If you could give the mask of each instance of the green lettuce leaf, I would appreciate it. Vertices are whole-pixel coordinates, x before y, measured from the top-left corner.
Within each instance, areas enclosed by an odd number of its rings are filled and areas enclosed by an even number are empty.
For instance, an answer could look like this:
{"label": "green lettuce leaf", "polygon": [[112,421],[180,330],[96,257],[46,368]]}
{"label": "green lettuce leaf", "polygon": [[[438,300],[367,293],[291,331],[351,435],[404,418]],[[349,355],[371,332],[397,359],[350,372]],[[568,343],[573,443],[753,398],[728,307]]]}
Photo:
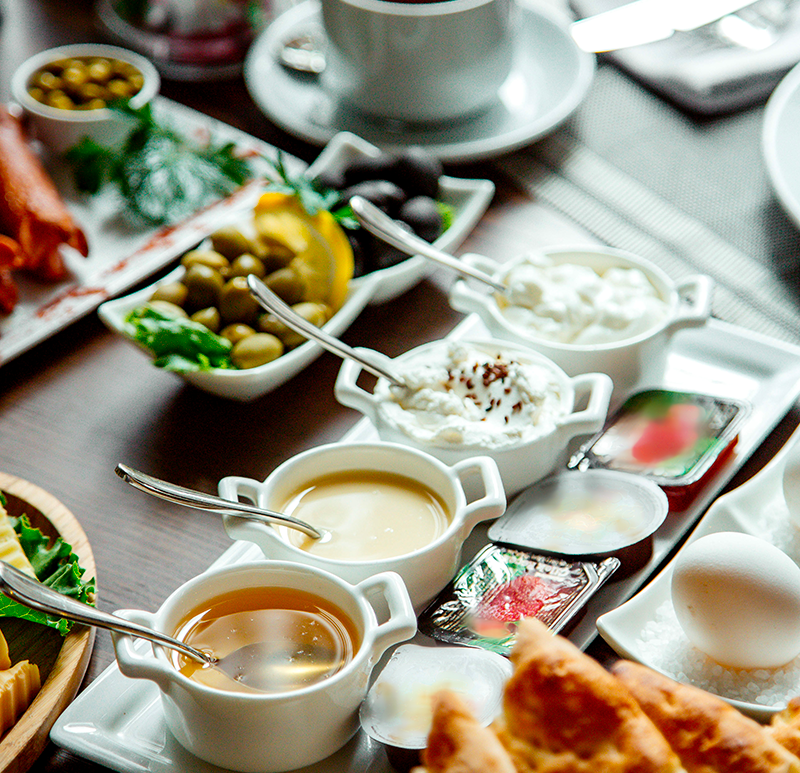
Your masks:
{"label": "green lettuce leaf", "polygon": [[[32,565],[37,577],[42,583],[63,594],[85,603],[93,603],[95,588],[94,578],[87,580],[82,579],[85,571],[79,564],[79,558],[73,551],[71,545],[58,536],[50,546],[49,540],[39,529],[32,527],[27,517],[23,515],[18,518],[10,517],[11,522],[19,538],[22,548]],[[28,620],[32,622],[54,628],[63,635],[67,634],[72,626],[72,621],[33,610],[0,594],[0,617],[13,617]],[[6,499],[0,492],[0,504],[5,505]]]}

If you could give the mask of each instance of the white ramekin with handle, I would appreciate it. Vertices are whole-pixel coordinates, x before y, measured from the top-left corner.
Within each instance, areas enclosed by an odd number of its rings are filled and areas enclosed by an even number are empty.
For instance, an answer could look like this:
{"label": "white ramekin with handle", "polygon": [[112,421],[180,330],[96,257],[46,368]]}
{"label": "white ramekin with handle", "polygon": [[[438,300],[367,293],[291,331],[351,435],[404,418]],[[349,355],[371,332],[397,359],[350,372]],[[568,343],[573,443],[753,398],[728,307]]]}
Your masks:
{"label": "white ramekin with handle", "polygon": [[[491,448],[471,445],[424,442],[402,430],[391,419],[383,400],[357,384],[363,368],[353,361],[344,361],[335,384],[335,395],[340,402],[361,412],[372,422],[382,440],[407,445],[427,452],[446,464],[454,464],[479,455],[488,456],[496,462],[506,493],[510,497],[549,474],[559,465],[566,463],[570,442],[576,437],[594,434],[602,428],[607,416],[612,387],[611,378],[601,373],[585,374],[570,378],[552,361],[527,347],[507,342],[469,341],[464,344],[491,352],[501,351],[506,355],[543,366],[559,384],[559,413],[552,428],[528,440],[514,441]],[[381,358],[388,369],[396,370],[430,358],[450,345],[450,341],[443,339],[424,344],[394,359],[386,358],[371,350],[358,350],[367,356]],[[585,403],[580,410],[575,410],[578,402]]]}
{"label": "white ramekin with handle", "polygon": [[180,673],[166,650],[123,634],[111,634],[119,669],[127,678],[152,680],[159,688],[166,724],[179,743],[197,757],[219,767],[246,773],[277,773],[310,765],[332,755],[354,735],[359,726],[358,709],[366,694],[371,670],[390,646],[413,637],[416,632],[416,618],[402,579],[393,572],[378,574],[354,585],[320,569],[289,562],[259,561],[211,569],[177,588],[154,614],[138,610],[118,610],[118,615],[173,636],[186,615],[210,599],[255,587],[290,588],[316,595],[335,605],[353,624],[360,641],[351,661],[327,679],[287,692],[237,692],[206,686]]}
{"label": "white ramekin with handle", "polygon": [[[494,293],[488,286],[479,288],[463,279],[457,280],[452,286],[449,297],[450,305],[457,311],[477,314],[493,336],[532,348],[550,358],[570,376],[593,372],[608,373],[614,384],[614,400],[619,401],[637,388],[662,386],[670,340],[679,330],[703,326],[710,317],[713,288],[711,277],[697,274],[676,283],[654,263],[626,252],[606,247],[566,247],[542,250],[542,254],[557,264],[572,264],[590,267],[600,274],[611,267],[634,268],[641,270],[667,305],[667,313],[660,322],[642,333],[623,340],[605,343],[573,344],[549,340],[509,321],[498,304]],[[460,259],[501,281],[516,264],[527,259],[524,255],[507,263],[499,263],[485,256],[466,254]]]}
{"label": "white ramekin with handle", "polygon": [[[358,582],[377,573],[388,571],[396,572],[403,578],[415,609],[420,612],[452,578],[459,567],[463,543],[479,522],[499,517],[505,510],[506,500],[500,476],[494,461],[486,457],[462,460],[450,466],[428,454],[405,445],[379,442],[375,443],[336,443],[312,448],[293,457],[277,467],[263,483],[249,478],[227,477],[219,482],[219,495],[232,501],[249,501],[263,508],[278,510],[300,489],[320,477],[345,471],[386,472],[406,477],[432,490],[444,504],[450,518],[448,527],[430,543],[414,551],[390,557],[362,560],[356,555],[348,560],[313,554],[292,544],[284,527],[275,527],[228,515],[224,516],[225,528],[233,539],[250,541],[258,545],[268,558],[295,561],[331,572],[350,582]],[[463,483],[473,476],[479,477],[482,496],[469,500]]]}

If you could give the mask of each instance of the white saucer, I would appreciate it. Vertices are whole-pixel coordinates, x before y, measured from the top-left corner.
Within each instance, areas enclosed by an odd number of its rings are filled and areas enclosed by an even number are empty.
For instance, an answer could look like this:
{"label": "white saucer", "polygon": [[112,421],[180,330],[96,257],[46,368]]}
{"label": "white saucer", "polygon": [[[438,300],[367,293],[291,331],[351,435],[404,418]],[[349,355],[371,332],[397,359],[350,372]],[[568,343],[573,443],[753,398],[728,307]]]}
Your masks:
{"label": "white saucer", "polygon": [[522,5],[522,22],[513,70],[500,90],[497,103],[480,115],[462,122],[430,127],[392,122],[378,122],[339,102],[324,90],[318,78],[288,70],[277,61],[277,53],[284,42],[305,34],[323,38],[318,0],[305,0],[276,19],[254,42],[245,62],[244,77],[252,98],[269,119],[289,133],[318,146],[325,145],[338,131],[349,131],[387,150],[408,145],[424,146],[444,162],[466,162],[493,157],[528,144],[550,132],[575,110],[586,94],[594,76],[595,57],[578,49],[568,32],[566,23],[539,10]]}

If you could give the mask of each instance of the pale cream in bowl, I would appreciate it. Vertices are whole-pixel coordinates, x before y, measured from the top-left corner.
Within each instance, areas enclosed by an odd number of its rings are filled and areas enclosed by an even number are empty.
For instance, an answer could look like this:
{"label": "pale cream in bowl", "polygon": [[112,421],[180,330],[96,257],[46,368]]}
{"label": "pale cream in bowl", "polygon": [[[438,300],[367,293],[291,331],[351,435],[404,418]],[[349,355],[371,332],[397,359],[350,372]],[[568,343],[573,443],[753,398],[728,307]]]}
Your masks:
{"label": "pale cream in bowl", "polygon": [[606,247],[583,247],[546,249],[537,256],[522,256],[503,264],[478,255],[464,255],[461,259],[493,276],[509,288],[501,294],[484,287],[477,288],[465,280],[456,280],[449,295],[452,308],[465,313],[477,313],[492,335],[500,339],[531,347],[552,360],[570,376],[591,372],[607,373],[613,380],[615,400],[625,397],[634,388],[661,386],[670,340],[678,330],[704,325],[711,314],[712,279],[701,274],[675,282],[654,263],[622,251]]}

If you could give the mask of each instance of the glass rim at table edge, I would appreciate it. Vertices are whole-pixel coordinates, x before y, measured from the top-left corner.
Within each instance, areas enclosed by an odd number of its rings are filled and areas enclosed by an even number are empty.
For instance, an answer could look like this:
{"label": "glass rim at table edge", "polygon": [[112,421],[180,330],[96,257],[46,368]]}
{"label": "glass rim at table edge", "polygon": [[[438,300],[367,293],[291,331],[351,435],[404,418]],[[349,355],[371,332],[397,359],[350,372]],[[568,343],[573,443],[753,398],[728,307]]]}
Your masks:
{"label": "glass rim at table edge", "polygon": [[[701,519],[703,515],[722,489],[741,468],[757,448],[785,416],[800,395],[800,347],[763,335],[733,324],[711,319],[705,327],[683,331],[677,335],[691,335],[711,329],[715,333],[745,338],[755,345],[761,345],[762,352],[769,348],[794,355],[796,359],[792,371],[797,373],[792,390],[783,394],[784,400],[775,404],[769,418],[751,439],[745,453],[732,456],[693,504],[680,512],[684,522],[669,538],[660,537],[668,543],[663,557],[627,579],[627,589],[611,608],[617,608],[658,575],[669,553]],[[595,620],[608,609],[599,611],[593,610],[618,586],[610,580],[586,603],[580,623],[564,635],[583,650],[599,635]],[[58,737],[70,708],[78,708],[84,700],[92,700],[93,692],[106,680],[120,674],[116,662],[112,662],[93,680],[56,721],[51,732],[51,739],[58,745]],[[211,564],[209,568],[235,563],[249,557],[257,549],[253,544],[236,542]],[[354,442],[374,438],[374,429],[368,419],[364,418],[341,438],[341,442]],[[477,315],[471,314],[454,328],[449,337],[464,337],[473,333],[476,328],[486,330]],[[474,531],[464,548],[466,557],[470,540],[475,541],[484,530],[479,526]],[[755,417],[751,413],[741,430],[749,429]],[[77,746],[63,746],[81,756]],[[668,527],[668,520],[656,533],[656,537]],[[108,759],[97,759],[101,764],[108,765]],[[134,687],[145,690],[147,682]],[[133,770],[129,767],[118,767],[120,771]],[[485,544],[485,538],[478,546]]]}

